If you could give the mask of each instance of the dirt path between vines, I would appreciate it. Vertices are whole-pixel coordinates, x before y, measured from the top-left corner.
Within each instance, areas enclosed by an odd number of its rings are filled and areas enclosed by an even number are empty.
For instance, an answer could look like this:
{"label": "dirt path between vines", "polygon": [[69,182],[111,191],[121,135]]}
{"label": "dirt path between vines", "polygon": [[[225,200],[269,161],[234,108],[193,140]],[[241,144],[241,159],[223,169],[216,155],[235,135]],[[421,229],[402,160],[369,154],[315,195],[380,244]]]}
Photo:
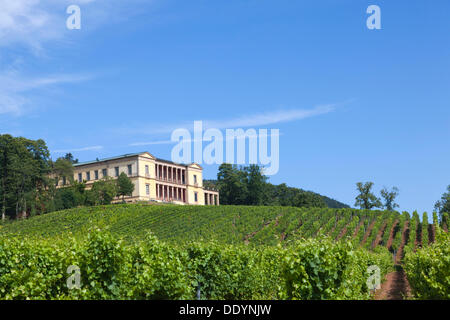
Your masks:
{"label": "dirt path between vines", "polygon": [[374,298],[376,300],[401,300],[409,298],[412,296],[411,292],[411,288],[409,284],[408,280],[404,271],[400,264],[402,260],[403,256],[403,250],[407,240],[409,236],[409,221],[406,221],[404,227],[402,231],[402,241],[400,245],[396,256],[395,267],[396,271],[390,273],[386,275],[385,282],[382,284],[380,289],[376,291]]}
{"label": "dirt path between vines", "polygon": [[401,266],[397,266],[398,270],[390,273],[386,275],[386,281],[381,285],[381,289],[375,293],[375,300],[402,300],[406,298],[411,297],[411,289],[408,282],[405,272]]}
{"label": "dirt path between vines", "polygon": [[397,219],[393,224],[391,228],[389,236],[386,247],[390,250],[392,246],[392,243],[394,239],[395,233],[394,235],[397,226],[399,222]]}
{"label": "dirt path between vines", "polygon": [[348,225],[351,223],[349,222],[341,231],[337,237],[336,241],[338,241],[347,233]]}
{"label": "dirt path between vines", "polygon": [[434,224],[429,224],[428,229],[429,238],[429,242],[430,244],[435,242],[436,229]]}
{"label": "dirt path between vines", "polygon": [[400,245],[396,255],[396,259],[395,263],[400,265],[403,257],[403,253],[404,247],[406,244],[406,242],[409,237],[409,221],[405,221],[402,238],[402,242]]}
{"label": "dirt path between vines", "polygon": [[356,237],[357,233],[358,235],[359,230],[363,224],[364,222],[364,221],[362,218],[360,222],[358,225],[353,234],[353,238]]}
{"label": "dirt path between vines", "polygon": [[381,241],[383,235],[387,226],[387,222],[385,221],[384,221],[382,226],[379,230],[374,242],[372,245],[373,250]]}
{"label": "dirt path between vines", "polygon": [[372,221],[367,230],[360,245],[362,246],[364,245],[372,230],[376,221],[375,222],[375,218],[374,221]]}

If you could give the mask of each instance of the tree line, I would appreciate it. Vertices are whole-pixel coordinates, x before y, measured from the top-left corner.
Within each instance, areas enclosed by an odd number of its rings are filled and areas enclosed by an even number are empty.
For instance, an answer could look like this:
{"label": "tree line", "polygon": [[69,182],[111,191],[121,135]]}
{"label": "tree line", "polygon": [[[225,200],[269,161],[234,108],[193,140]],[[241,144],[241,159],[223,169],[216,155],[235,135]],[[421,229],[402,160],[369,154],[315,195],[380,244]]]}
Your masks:
{"label": "tree line", "polygon": [[[53,161],[50,157],[50,153],[44,140],[32,140],[21,137],[14,137],[8,134],[0,135],[0,207],[2,220],[9,218],[17,218],[70,208],[82,205],[91,205],[108,204],[117,197],[131,195],[134,189],[134,185],[124,173],[116,180],[109,178],[96,181],[90,190],[86,189],[85,183],[80,183],[73,180],[73,164],[79,162],[70,153]],[[65,187],[58,188],[57,185]]]}
{"label": "tree line", "polygon": [[272,205],[304,207],[322,207],[345,208],[349,206],[332,199],[323,196],[313,192],[287,186],[285,183],[279,185],[275,185],[268,182],[268,177],[263,174],[263,168],[255,163],[248,166],[240,166],[224,163],[219,166],[217,180],[205,180],[204,184],[206,188],[216,188],[220,193],[220,203],[227,205]]}

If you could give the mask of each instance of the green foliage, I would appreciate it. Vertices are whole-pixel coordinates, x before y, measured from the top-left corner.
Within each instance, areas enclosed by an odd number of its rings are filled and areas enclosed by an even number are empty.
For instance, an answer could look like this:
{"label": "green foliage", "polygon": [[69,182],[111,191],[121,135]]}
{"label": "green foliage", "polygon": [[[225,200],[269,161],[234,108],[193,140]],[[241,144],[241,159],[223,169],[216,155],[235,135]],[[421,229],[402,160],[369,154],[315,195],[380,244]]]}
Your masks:
{"label": "green foliage", "polygon": [[[0,236],[0,299],[195,299],[199,289],[201,299],[350,299],[368,299],[369,295],[365,283],[367,266],[374,264],[380,266],[383,276],[390,268],[385,264],[384,253],[371,253],[352,249],[351,245],[342,243],[336,244],[330,239],[321,239],[296,242],[288,248],[276,247],[263,247],[253,248],[240,245],[224,245],[213,242],[195,242],[184,245],[162,243],[151,234],[146,235],[145,240],[126,244],[109,233],[93,228],[85,239],[78,239],[71,237],[47,239],[23,239]],[[67,269],[70,265],[78,266],[81,273],[80,288],[69,289],[67,285],[68,274]]]}
{"label": "green foliage", "polygon": [[65,158],[59,158],[53,163],[52,164],[52,174],[56,184],[57,186],[62,179],[62,185],[68,184],[72,184],[74,179],[73,178],[73,173],[74,171],[73,166],[71,161]]}
{"label": "green foliage", "polygon": [[248,191],[247,188],[247,180],[245,172],[241,170],[235,165],[224,163],[219,166],[219,170],[217,176],[217,186],[220,191],[220,198],[221,204],[233,204],[237,205],[242,204],[246,204]]}
{"label": "green foliage", "polygon": [[418,228],[420,224],[420,222],[419,217],[417,211],[414,211],[410,220],[409,227],[409,238],[404,250],[405,257],[409,252],[414,253],[415,251],[415,243],[418,235],[417,234]]}
{"label": "green foliage", "polygon": [[[444,216],[444,214],[447,214],[447,218],[449,213],[450,215],[450,185],[448,185],[447,188],[447,192],[443,194],[440,200],[435,203],[435,210],[437,210],[441,218],[441,222],[443,220]],[[449,224],[447,221],[447,226],[449,226]]]}
{"label": "green foliage", "polygon": [[285,184],[275,185],[267,182],[268,178],[264,175],[261,167],[253,164],[246,167],[239,167],[235,165],[227,164],[222,164],[219,168],[217,181],[207,180],[204,185],[212,188],[216,188],[220,191],[221,204],[234,205],[274,205],[304,207],[329,207],[342,208],[348,206],[310,191],[305,191],[301,189],[289,187]]}
{"label": "green foliage", "polygon": [[350,222],[358,219],[358,224],[362,223],[358,233],[352,240],[355,246],[360,244],[372,220],[378,217],[379,223],[373,228],[371,237],[368,242],[372,241],[385,220],[392,216],[396,216],[395,212],[386,212],[367,210],[316,208],[277,207],[261,206],[257,207],[247,206],[192,206],[133,204],[115,204],[115,205],[91,207],[81,207],[52,213],[9,224],[0,229],[0,234],[53,237],[71,232],[74,236],[83,237],[92,225],[110,228],[111,233],[128,241],[141,240],[145,238],[147,230],[151,230],[162,241],[185,242],[202,240],[216,240],[221,243],[234,244],[247,243],[252,246],[261,245],[286,245],[297,239],[305,239],[327,234],[335,240],[347,226],[347,232],[342,235],[341,242],[353,237],[356,226],[350,226]]}
{"label": "green foliage", "polygon": [[119,176],[117,180],[117,194],[118,196],[122,196],[122,200],[124,203],[124,197],[127,196],[131,196],[135,188],[134,184],[128,176],[123,171]]}
{"label": "green foliage", "polygon": [[28,215],[32,212],[40,212],[43,210],[44,202],[43,196],[49,183],[47,176],[50,171],[50,165],[49,152],[43,140],[31,140],[20,137],[14,137],[7,134],[5,135],[0,135],[0,208],[2,219],[6,219],[6,215],[12,218],[24,217]]}
{"label": "green foliage", "polygon": [[399,191],[397,187],[393,187],[391,192],[385,186],[380,192],[382,197],[384,200],[384,204],[383,206],[385,210],[392,211],[397,207],[399,207],[400,206],[396,203],[395,202],[395,198],[399,195]]}
{"label": "green foliage", "polygon": [[355,185],[357,185],[357,189],[359,193],[356,198],[355,205],[355,206],[359,206],[361,209],[365,209],[370,210],[377,207],[382,207],[382,205],[380,199],[375,196],[371,191],[371,190],[373,186],[373,182],[367,182],[363,184],[362,182],[359,182]]}
{"label": "green foliage", "polygon": [[112,177],[106,177],[101,180],[94,182],[92,188],[87,192],[86,203],[89,205],[106,205],[111,203],[113,199],[117,196],[118,190],[117,183]]}
{"label": "green foliage", "polygon": [[428,228],[429,230],[428,216],[426,212],[424,212],[422,218],[422,234],[421,232],[422,247],[426,247],[428,245],[429,241],[429,235]]}
{"label": "green foliage", "polygon": [[403,233],[405,225],[409,219],[409,214],[406,212],[404,212],[400,215],[398,224],[395,231],[395,235],[392,243],[392,247],[391,248],[393,252],[397,252],[400,247],[403,235]]}
{"label": "green foliage", "polygon": [[419,299],[450,299],[450,233],[440,233],[435,243],[425,248],[418,249],[416,253],[409,251],[405,258],[405,270],[410,284],[413,290],[414,295]]}
{"label": "green foliage", "polygon": [[369,294],[366,283],[368,275],[367,267],[374,264],[380,266],[382,277],[391,269],[390,256],[386,252],[378,253],[372,253],[362,250],[353,250],[350,242],[334,244],[330,239],[309,239],[288,248],[282,264],[282,276],[285,282],[285,289],[282,293],[282,297],[286,299],[369,299]]}

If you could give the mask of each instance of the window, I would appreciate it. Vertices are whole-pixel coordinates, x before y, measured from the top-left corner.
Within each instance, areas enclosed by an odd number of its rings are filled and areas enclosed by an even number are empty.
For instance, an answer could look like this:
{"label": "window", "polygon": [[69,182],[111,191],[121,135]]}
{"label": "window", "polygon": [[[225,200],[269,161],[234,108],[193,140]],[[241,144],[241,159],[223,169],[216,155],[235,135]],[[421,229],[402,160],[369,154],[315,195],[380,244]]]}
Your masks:
{"label": "window", "polygon": [[78,173],[78,180],[81,184],[82,180],[82,173]]}
{"label": "window", "polygon": [[90,172],[86,172],[86,178],[88,182],[90,179]]}
{"label": "window", "polygon": [[99,174],[98,170],[95,170],[94,174],[95,176],[95,180],[98,180],[99,178]]}
{"label": "window", "polygon": [[195,202],[198,202],[198,194],[196,191],[194,194],[194,198]]}
{"label": "window", "polygon": [[148,184],[146,184],[146,194],[149,195],[150,193],[150,185]]}
{"label": "window", "polygon": [[128,175],[132,175],[132,165],[128,165]]}
{"label": "window", "polygon": [[118,177],[119,175],[119,167],[115,167],[115,176]]}
{"label": "window", "polygon": [[197,184],[197,175],[194,175],[194,184]]}
{"label": "window", "polygon": [[147,165],[145,165],[145,174],[148,175],[149,175],[149,166]]}
{"label": "window", "polygon": [[102,169],[102,173],[103,177],[107,177],[107,169]]}

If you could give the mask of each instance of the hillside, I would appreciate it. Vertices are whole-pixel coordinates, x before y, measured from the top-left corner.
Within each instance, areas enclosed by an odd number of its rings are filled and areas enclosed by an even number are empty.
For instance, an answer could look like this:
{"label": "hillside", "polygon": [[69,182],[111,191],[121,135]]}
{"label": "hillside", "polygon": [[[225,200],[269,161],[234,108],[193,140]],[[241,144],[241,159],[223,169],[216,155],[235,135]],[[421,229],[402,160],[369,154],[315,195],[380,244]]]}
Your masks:
{"label": "hillside", "polygon": [[[111,233],[130,241],[144,237],[147,231],[151,231],[161,240],[181,242],[195,240],[216,240],[222,243],[235,244],[239,243],[273,245],[280,243],[287,243],[294,239],[315,237],[319,235],[327,235],[336,240],[351,239],[355,244],[370,248],[380,245],[388,246],[389,238],[393,238],[389,245],[397,244],[394,240],[399,238],[404,222],[410,217],[394,212],[372,211],[349,209],[277,207],[263,206],[258,207],[246,206],[183,206],[171,205],[123,204],[115,205],[71,209],[34,217],[29,219],[6,224],[0,228],[0,234],[12,234],[30,237],[41,236],[46,238],[60,236],[70,232],[79,237],[86,235],[92,226],[109,229]],[[397,221],[401,221],[401,227]]]}
{"label": "hillside", "polygon": [[[403,294],[428,299],[442,299],[448,297],[448,264],[449,238],[437,223],[437,216],[433,215],[433,225],[421,221],[415,211],[411,217],[406,213],[344,209],[253,206],[187,206],[144,204],[130,204],[80,208],[62,211],[0,225],[0,289],[0,299],[195,299],[200,291],[202,299],[328,299],[403,299]],[[375,294],[367,289],[367,268],[370,264],[380,267],[380,278],[386,280]],[[82,290],[71,290],[66,283],[67,267],[80,266]],[[437,272],[425,277],[424,266],[429,266]],[[146,235],[147,231],[152,231],[156,237]]]}

